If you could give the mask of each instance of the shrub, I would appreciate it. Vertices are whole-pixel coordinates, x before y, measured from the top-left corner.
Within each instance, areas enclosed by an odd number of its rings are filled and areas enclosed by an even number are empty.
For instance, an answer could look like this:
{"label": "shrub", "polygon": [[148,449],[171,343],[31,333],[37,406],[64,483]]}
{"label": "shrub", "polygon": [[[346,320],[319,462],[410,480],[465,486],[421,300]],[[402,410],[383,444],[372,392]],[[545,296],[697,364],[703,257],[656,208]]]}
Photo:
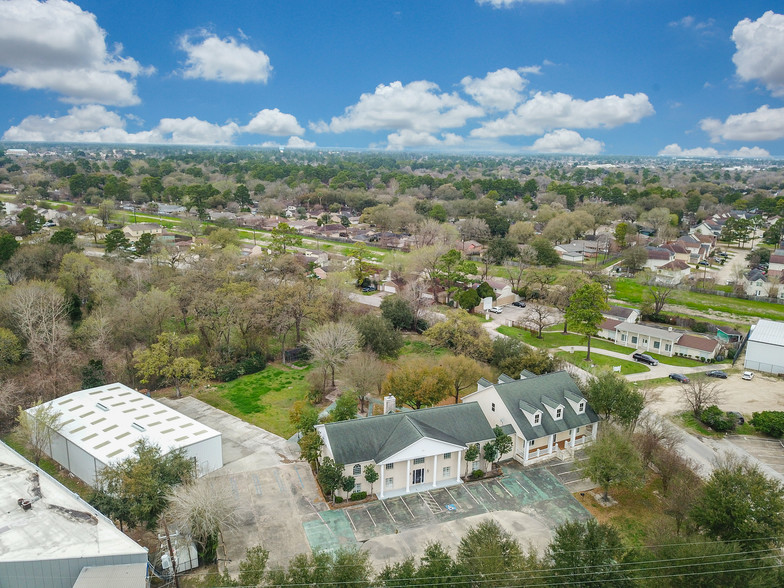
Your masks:
{"label": "shrub", "polygon": [[363,499],[367,498],[367,492],[365,491],[361,491],[359,492],[355,492],[350,495],[350,500],[353,501],[363,500]]}
{"label": "shrub", "polygon": [[693,331],[699,333],[704,333],[708,332],[709,328],[709,324],[702,322],[695,322],[692,328]]}
{"label": "shrub", "polygon": [[784,412],[780,411],[764,411],[759,413],[753,413],[753,417],[751,423],[757,430],[777,438],[784,436]]}
{"label": "shrub", "polygon": [[334,501],[335,503],[339,504],[343,502],[344,500],[343,498],[339,496],[335,496]]}
{"label": "shrub", "polygon": [[734,430],[736,423],[736,418],[731,415],[728,415],[717,406],[713,405],[703,410],[700,416],[700,420],[717,432],[725,432]]}
{"label": "shrub", "polygon": [[215,368],[215,376],[219,381],[226,382],[234,380],[242,376],[256,373],[266,368],[266,360],[264,356],[258,353],[253,353],[235,363],[225,364]]}
{"label": "shrub", "polygon": [[477,469],[472,472],[471,477],[474,479],[479,479],[483,477],[484,477],[484,472],[481,470]]}

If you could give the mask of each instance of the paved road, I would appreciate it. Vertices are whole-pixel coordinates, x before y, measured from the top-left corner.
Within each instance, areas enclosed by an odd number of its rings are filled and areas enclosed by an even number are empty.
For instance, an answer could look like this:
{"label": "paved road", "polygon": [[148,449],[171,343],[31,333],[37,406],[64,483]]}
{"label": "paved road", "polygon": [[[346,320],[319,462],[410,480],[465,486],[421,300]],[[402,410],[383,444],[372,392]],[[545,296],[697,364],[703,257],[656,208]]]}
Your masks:
{"label": "paved road", "polygon": [[[638,381],[654,379],[664,377],[668,377],[670,373],[688,374],[706,372],[718,367],[709,364],[691,367],[686,367],[674,366],[661,363],[656,366],[648,366],[651,371],[632,374],[625,377],[631,381]],[[595,353],[629,361],[634,361],[632,358],[633,351],[627,354],[596,348],[591,348],[591,354]],[[566,346],[559,348],[565,351],[571,352],[582,351],[587,351],[587,346]]]}

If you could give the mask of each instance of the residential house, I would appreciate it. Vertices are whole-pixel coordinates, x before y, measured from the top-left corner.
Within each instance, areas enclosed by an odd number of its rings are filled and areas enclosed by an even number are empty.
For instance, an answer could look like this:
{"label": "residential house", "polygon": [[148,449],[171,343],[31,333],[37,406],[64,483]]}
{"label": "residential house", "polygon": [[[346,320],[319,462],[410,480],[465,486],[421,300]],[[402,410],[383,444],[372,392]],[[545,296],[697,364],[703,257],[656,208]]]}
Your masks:
{"label": "residential house", "polygon": [[125,236],[129,241],[134,242],[138,241],[141,236],[145,234],[151,234],[155,237],[161,236],[163,234],[164,230],[162,226],[156,223],[131,223],[124,226],[122,230]]}
{"label": "residential house", "polygon": [[681,283],[691,272],[691,267],[686,262],[676,259],[663,265],[658,268],[657,277],[660,280],[670,285],[676,285]]}
{"label": "residential house", "polygon": [[640,312],[636,309],[612,305],[603,314],[604,316],[612,319],[616,319],[620,322],[624,322],[633,323],[637,322]]}
{"label": "residential house", "polygon": [[465,396],[462,401],[464,405],[479,404],[491,427],[500,426],[513,437],[513,458],[526,465],[558,457],[563,459],[572,454],[575,448],[595,440],[598,429],[599,417],[588,404],[578,386],[566,371],[530,377],[521,377],[520,381],[505,376],[495,385],[485,380],[479,383],[477,392]]}
{"label": "residential house", "polygon": [[616,328],[614,341],[618,344],[627,347],[631,347],[643,351],[650,351],[671,357],[674,353],[674,347],[676,342],[681,336],[681,332],[675,332],[671,329],[663,329],[640,324],[620,323]]}
{"label": "residential house", "polygon": [[698,234],[694,234],[692,235],[685,235],[679,238],[675,243],[688,251],[688,258],[683,261],[695,264],[707,257],[706,252],[706,248],[700,239],[702,236]]}
{"label": "residential house", "polygon": [[739,331],[731,327],[725,326],[717,327],[717,331],[716,336],[719,341],[725,344],[733,344],[738,343],[743,339],[743,334]]}
{"label": "residential house", "polygon": [[564,261],[570,261],[580,263],[589,258],[595,258],[601,250],[599,242],[595,241],[579,239],[581,240],[574,240],[567,244],[559,244],[554,247]]}
{"label": "residential house", "polygon": [[718,238],[720,236],[724,223],[712,218],[710,219],[706,219],[691,230],[692,234],[700,233],[698,234],[713,236]]}
{"label": "residential house", "polygon": [[772,252],[770,257],[768,271],[768,276],[784,277],[784,249],[778,248]]}
{"label": "residential house", "polygon": [[745,293],[749,296],[768,297],[770,292],[771,286],[766,275],[759,270],[753,269],[742,277],[740,284],[743,288]]}
{"label": "residential house", "polygon": [[675,259],[675,252],[660,247],[650,246],[646,246],[645,248],[648,254],[648,258],[643,267],[655,271],[660,267],[667,264]]}
{"label": "residential house", "polygon": [[683,334],[677,341],[674,351],[676,355],[683,355],[694,359],[707,360],[713,360],[719,352],[722,346],[720,342],[714,339],[688,334]]}
{"label": "residential house", "polygon": [[[478,444],[482,447],[495,439],[495,434],[480,406],[475,402],[402,412],[389,412],[383,415],[317,425],[316,429],[324,441],[323,454],[344,465],[344,476],[354,476],[356,482],[355,491],[371,490],[363,476],[365,467],[372,463],[381,478],[374,488],[380,498],[384,498],[437,487],[459,484],[463,473],[489,468],[481,455],[471,464],[465,463],[464,456],[469,445]],[[394,410],[394,398],[385,400],[385,410]]]}
{"label": "residential house", "polygon": [[605,318],[605,320],[599,325],[599,329],[596,336],[607,339],[615,340],[616,332],[616,327],[624,321],[612,318]]}
{"label": "residential house", "polygon": [[671,251],[675,254],[675,260],[678,260],[686,262],[690,261],[690,250],[686,247],[684,243],[676,241],[664,244],[660,247],[667,249]]}

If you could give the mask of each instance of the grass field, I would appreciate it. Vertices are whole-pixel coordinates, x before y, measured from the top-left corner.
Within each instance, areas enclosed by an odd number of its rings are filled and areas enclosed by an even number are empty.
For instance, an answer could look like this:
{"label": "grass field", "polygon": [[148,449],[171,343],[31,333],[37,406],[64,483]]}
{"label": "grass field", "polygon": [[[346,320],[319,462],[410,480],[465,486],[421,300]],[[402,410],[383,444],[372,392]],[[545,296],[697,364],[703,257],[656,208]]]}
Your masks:
{"label": "grass field", "polygon": [[[581,335],[569,333],[565,335],[560,331],[543,331],[543,339],[538,339],[535,335],[524,329],[513,327],[501,326],[497,330],[501,333],[510,337],[518,339],[534,347],[551,349],[566,346],[585,346],[587,343],[587,338]],[[631,354],[633,349],[620,346],[605,340],[594,337],[591,338],[591,347],[605,350]]]}
{"label": "grass field", "polygon": [[614,367],[621,366],[621,374],[625,375],[650,371],[648,367],[643,364],[631,361],[624,360],[596,353],[592,349],[590,362],[585,361],[586,351],[570,352],[560,351],[555,353],[555,356],[590,372],[601,370],[609,370]]}
{"label": "grass field", "polygon": [[[784,305],[759,301],[740,299],[680,290],[673,290],[668,302],[702,312],[723,312],[735,315],[739,317],[752,317],[767,318],[773,320],[784,320]],[[638,305],[643,302],[644,286],[629,278],[621,278],[616,280],[614,298]]]}
{"label": "grass field", "polygon": [[288,421],[289,410],[295,401],[306,399],[308,390],[308,384],[305,377],[310,368],[296,369],[276,365],[272,365],[260,372],[239,378],[199,392],[195,395],[198,399],[268,431],[287,438],[295,432],[294,427]]}

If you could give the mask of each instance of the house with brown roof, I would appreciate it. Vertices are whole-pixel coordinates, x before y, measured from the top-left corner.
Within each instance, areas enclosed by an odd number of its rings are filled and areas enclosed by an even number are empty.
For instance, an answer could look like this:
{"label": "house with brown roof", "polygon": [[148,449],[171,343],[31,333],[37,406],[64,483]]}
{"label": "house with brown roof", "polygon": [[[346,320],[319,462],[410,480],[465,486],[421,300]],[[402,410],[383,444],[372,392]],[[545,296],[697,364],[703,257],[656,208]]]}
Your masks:
{"label": "house with brown roof", "polygon": [[643,267],[656,271],[660,267],[674,260],[675,258],[675,253],[665,248],[652,246],[646,246],[645,248],[648,254],[648,259]]}
{"label": "house with brown roof", "polygon": [[784,249],[779,248],[773,251],[770,257],[768,271],[768,276],[784,276]]}
{"label": "house with brown roof", "polygon": [[681,283],[691,272],[691,268],[686,262],[679,259],[675,259],[659,267],[658,270],[657,277],[662,280],[671,285],[675,285]]}
{"label": "house with brown roof", "polygon": [[714,339],[688,334],[683,334],[677,341],[674,351],[674,355],[681,355],[695,359],[708,360],[713,360],[721,349],[721,343]]}
{"label": "house with brown roof", "polygon": [[606,311],[602,313],[605,317],[616,319],[620,322],[624,322],[635,323],[639,317],[639,312],[637,309],[614,305],[609,307]]}

